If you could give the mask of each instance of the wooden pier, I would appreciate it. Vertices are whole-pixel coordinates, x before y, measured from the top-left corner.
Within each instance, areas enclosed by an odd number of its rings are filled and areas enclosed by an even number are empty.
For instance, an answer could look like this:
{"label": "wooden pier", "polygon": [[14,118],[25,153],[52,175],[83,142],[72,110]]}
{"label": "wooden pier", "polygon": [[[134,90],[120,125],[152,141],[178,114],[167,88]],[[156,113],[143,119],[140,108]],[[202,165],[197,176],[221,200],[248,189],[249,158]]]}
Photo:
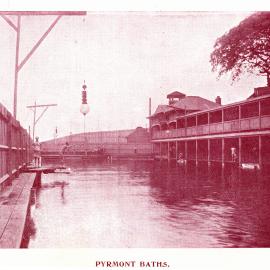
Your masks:
{"label": "wooden pier", "polygon": [[2,191],[0,205],[0,248],[20,248],[23,236],[27,214],[29,208],[29,204],[31,196],[31,190],[34,184],[36,177],[36,173],[22,173],[16,178],[12,180],[12,185],[5,187],[5,191]]}
{"label": "wooden pier", "polygon": [[16,177],[7,182],[3,187],[0,194],[0,248],[20,248],[23,238],[24,232],[27,228],[25,227],[27,215],[29,210],[31,197],[31,189],[34,187],[39,188],[41,185],[41,181],[42,173],[46,174],[51,173],[55,173],[58,171],[62,173],[70,173],[69,168],[61,166],[47,167],[36,167],[30,166],[20,169],[21,173]]}
{"label": "wooden pier", "polygon": [[25,173],[21,173],[29,162],[32,160],[32,144],[33,142],[29,134],[2,104],[0,104],[0,248],[20,248],[25,226],[25,223],[29,206],[30,197],[32,188],[36,179],[36,172]]}

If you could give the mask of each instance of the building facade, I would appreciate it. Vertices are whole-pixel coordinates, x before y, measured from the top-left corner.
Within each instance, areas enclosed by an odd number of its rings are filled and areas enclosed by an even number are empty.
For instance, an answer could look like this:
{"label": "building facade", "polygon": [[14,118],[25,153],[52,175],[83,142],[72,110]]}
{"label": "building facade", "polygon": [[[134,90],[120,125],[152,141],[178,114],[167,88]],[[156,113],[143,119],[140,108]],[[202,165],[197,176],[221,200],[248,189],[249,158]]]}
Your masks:
{"label": "building facade", "polygon": [[151,139],[155,157],[161,159],[176,159],[180,156],[187,160],[192,160],[197,163],[200,161],[215,162],[219,162],[223,165],[232,162],[242,164],[247,163],[258,164],[258,166],[267,165],[270,160],[270,87],[260,87],[255,89],[253,94],[245,100],[236,103],[225,105],[221,105],[221,98],[217,97],[215,102],[210,101],[196,96],[187,96],[181,93],[177,92],[172,93],[167,96],[169,100],[168,105],[159,105],[154,114],[149,117],[151,132]]}

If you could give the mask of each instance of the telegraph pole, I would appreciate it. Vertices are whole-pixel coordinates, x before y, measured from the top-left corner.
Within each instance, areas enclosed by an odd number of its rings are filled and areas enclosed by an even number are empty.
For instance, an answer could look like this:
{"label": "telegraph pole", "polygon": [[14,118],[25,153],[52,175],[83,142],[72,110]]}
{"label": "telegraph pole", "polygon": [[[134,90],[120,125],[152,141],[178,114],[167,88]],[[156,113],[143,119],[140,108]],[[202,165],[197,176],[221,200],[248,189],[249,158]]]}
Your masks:
{"label": "telegraph pole", "polygon": [[[15,58],[14,81],[14,85],[13,108],[13,115],[16,120],[17,117],[17,96],[18,84],[19,72],[44,40],[52,30],[60,19],[64,16],[85,16],[87,12],[83,11],[0,11],[0,15],[15,32],[16,34],[16,47]],[[21,17],[25,16],[57,16],[40,38],[30,50],[25,57],[25,58],[20,61],[19,62],[20,46],[21,22]],[[17,21],[15,24],[9,16],[17,16]]]}
{"label": "telegraph pole", "polygon": [[[32,133],[33,131],[32,137],[33,135],[33,141],[35,137],[35,127],[37,123],[48,109],[48,108],[53,106],[57,106],[57,104],[51,104],[37,105],[35,100],[35,102],[34,105],[27,106],[27,108],[28,108],[32,110],[34,115],[33,116],[33,128]],[[37,118],[37,108],[43,108],[43,110],[39,116]]]}

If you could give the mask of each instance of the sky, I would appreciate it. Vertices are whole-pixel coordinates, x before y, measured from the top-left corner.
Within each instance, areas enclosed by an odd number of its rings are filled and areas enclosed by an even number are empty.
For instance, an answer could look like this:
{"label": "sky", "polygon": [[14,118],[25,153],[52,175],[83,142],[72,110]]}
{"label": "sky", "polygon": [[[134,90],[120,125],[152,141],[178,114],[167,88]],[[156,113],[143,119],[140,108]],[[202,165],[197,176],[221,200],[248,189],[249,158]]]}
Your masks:
{"label": "sky", "polygon": [[[62,17],[55,27],[19,73],[18,90],[18,119],[25,128],[32,127],[33,112],[25,107],[35,103],[40,104],[58,103],[56,107],[49,108],[36,126],[36,134],[42,140],[53,138],[56,126],[58,130],[58,137],[83,132],[83,116],[80,112],[82,84],[86,81],[90,111],[86,116],[86,131],[125,129],[148,126],[148,99],[152,98],[152,113],[158,104],[167,104],[166,95],[173,91],[179,91],[189,95],[198,95],[214,101],[217,95],[221,96],[223,105],[244,99],[252,93],[254,87],[266,85],[266,78],[246,74],[238,81],[231,84],[230,75],[226,75],[217,81],[217,73],[212,73],[209,59],[216,39],[235,26],[250,13],[236,12],[98,12],[88,12],[86,16]],[[0,43],[0,102],[12,112],[15,52],[15,31],[0,17],[1,38]],[[55,18],[53,17],[35,17],[22,17],[22,28],[20,50],[20,62]]]}

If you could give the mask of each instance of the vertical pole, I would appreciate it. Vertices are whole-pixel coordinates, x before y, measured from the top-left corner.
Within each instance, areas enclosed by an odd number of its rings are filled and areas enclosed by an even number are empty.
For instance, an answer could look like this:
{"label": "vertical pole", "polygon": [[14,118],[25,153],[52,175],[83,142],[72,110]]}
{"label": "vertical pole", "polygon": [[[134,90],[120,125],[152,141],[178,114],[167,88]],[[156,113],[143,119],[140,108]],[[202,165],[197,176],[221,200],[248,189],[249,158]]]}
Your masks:
{"label": "vertical pole", "polygon": [[25,148],[25,164],[27,165],[28,151],[28,144],[27,131],[25,131],[25,140],[24,138],[25,142],[24,140]]}
{"label": "vertical pole", "polygon": [[31,132],[31,128],[29,124],[28,130],[29,128],[28,142],[28,162],[32,161],[31,160],[31,134],[30,136]]}
{"label": "vertical pole", "polygon": [[258,102],[259,102],[258,106],[259,104],[259,127],[261,131],[261,101],[259,100]]}
{"label": "vertical pole", "polygon": [[17,94],[18,78],[18,74],[19,70],[18,69],[19,61],[19,57],[20,39],[20,33],[21,17],[19,14],[17,17],[17,27],[16,44],[16,50],[15,61],[15,65],[14,88],[14,94],[13,111],[13,115],[16,120],[17,116]]}
{"label": "vertical pole", "polygon": [[242,154],[241,156],[242,152],[242,141],[240,136],[239,139],[239,166],[241,166],[242,160]]}
{"label": "vertical pole", "polygon": [[186,162],[188,158],[188,154],[187,151],[188,153],[187,141],[183,142],[185,143],[185,158]]}
{"label": "vertical pole", "polygon": [[208,134],[210,134],[210,113],[209,112],[207,113],[208,117]]}
{"label": "vertical pole", "polygon": [[262,138],[260,134],[259,137],[259,152],[258,150],[259,158],[259,167],[261,170],[262,166]]}
{"label": "vertical pole", "polygon": [[185,138],[187,135],[187,119],[185,115],[184,119],[185,131]]}
{"label": "vertical pole", "polygon": [[222,131],[224,134],[224,110],[222,109],[221,113],[222,111]]}
{"label": "vertical pole", "polygon": [[170,162],[170,142],[168,142],[167,146],[168,150],[167,148],[168,161]]}
{"label": "vertical pole", "polygon": [[163,159],[161,158],[162,154],[162,144],[160,141],[159,146],[159,160]]}
{"label": "vertical pole", "polygon": [[196,138],[195,143],[195,161],[197,167],[198,164],[198,141]]}
{"label": "vertical pole", "polygon": [[27,161],[27,155],[26,157],[27,149],[26,134],[26,132],[24,132],[23,143],[24,153],[23,151],[24,155],[24,162],[26,165]]}
{"label": "vertical pole", "polygon": [[84,141],[86,141],[85,128],[85,114],[84,117]]}
{"label": "vertical pole", "polygon": [[22,154],[22,159],[23,163],[26,163],[25,155],[26,151],[25,152],[26,147],[25,142],[25,132],[24,131],[26,130],[22,129],[22,150],[21,148]]}
{"label": "vertical pole", "polygon": [[195,115],[196,129],[196,135],[198,135],[198,117],[199,116]]}
{"label": "vertical pole", "polygon": [[206,140],[208,141],[208,158],[207,156],[208,166],[212,165],[211,164],[211,160],[210,151],[211,148],[210,147],[210,139]]}
{"label": "vertical pole", "polygon": [[152,122],[150,116],[151,118],[151,96],[149,99],[149,132],[151,147],[151,151],[153,155],[154,149],[154,145],[152,141]]}
{"label": "vertical pole", "polygon": [[176,151],[175,156],[177,162],[178,158],[178,141],[175,142],[176,146],[175,151]]}
{"label": "vertical pole", "polygon": [[225,149],[225,142],[223,137],[222,140],[222,158],[221,156],[222,168],[226,167],[225,166],[225,153],[224,155]]}
{"label": "vertical pole", "polygon": [[151,98],[149,98],[149,130],[151,134],[151,117],[150,119],[151,115]]}
{"label": "vertical pole", "polygon": [[35,132],[36,118],[36,100],[35,102],[34,105],[35,103],[34,112],[33,127],[33,132],[32,130],[33,134],[33,140],[35,140]]}
{"label": "vertical pole", "polygon": [[85,120],[85,116],[86,116],[84,113],[84,143],[85,153],[85,157],[87,155],[86,142],[86,136],[85,125],[86,127]]}
{"label": "vertical pole", "polygon": [[16,150],[16,162],[17,160],[16,167],[17,170],[20,165],[20,129],[17,125],[16,127],[16,140],[15,144]]}
{"label": "vertical pole", "polygon": [[238,118],[239,116],[238,127],[239,132],[241,129],[241,105],[238,106],[239,115]]}

